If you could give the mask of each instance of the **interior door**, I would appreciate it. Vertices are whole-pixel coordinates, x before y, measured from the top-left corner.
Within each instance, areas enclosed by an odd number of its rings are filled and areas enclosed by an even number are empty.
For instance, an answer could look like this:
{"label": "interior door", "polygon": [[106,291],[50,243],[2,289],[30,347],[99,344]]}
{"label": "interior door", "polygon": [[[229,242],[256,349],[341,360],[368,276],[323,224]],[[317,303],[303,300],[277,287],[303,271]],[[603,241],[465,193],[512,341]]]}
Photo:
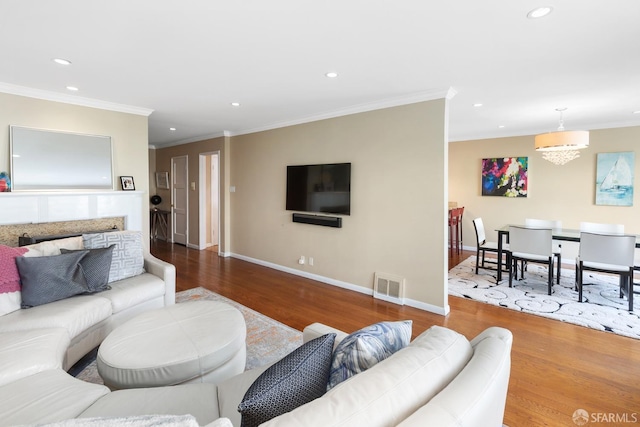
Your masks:
{"label": "interior door", "polygon": [[187,156],[181,156],[172,158],[172,241],[176,243],[187,245],[188,227],[188,169]]}

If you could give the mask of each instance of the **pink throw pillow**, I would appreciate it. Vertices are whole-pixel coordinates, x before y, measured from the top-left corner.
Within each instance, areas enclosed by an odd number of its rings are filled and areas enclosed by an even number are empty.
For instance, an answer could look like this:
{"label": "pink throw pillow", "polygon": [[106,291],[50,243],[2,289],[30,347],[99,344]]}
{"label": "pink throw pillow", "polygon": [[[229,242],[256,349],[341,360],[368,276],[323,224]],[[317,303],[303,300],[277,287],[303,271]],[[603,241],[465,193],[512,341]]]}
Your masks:
{"label": "pink throw pillow", "polygon": [[27,248],[15,248],[3,245],[0,245],[0,316],[19,309],[21,301],[20,294],[20,278],[15,259],[29,251]]}

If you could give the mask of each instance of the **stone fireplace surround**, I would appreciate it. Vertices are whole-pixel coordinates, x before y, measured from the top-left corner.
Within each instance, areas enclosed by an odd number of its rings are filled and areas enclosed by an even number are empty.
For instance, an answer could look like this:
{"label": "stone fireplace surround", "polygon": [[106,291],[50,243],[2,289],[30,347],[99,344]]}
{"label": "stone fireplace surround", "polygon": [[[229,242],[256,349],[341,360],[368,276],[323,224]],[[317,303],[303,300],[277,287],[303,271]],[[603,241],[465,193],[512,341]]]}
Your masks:
{"label": "stone fireplace surround", "polygon": [[80,232],[104,230],[115,226],[122,230],[137,230],[142,231],[143,221],[142,191],[110,191],[106,192],[20,192],[0,193],[0,243],[9,246],[18,246],[18,237],[26,233],[31,236],[76,233]]}

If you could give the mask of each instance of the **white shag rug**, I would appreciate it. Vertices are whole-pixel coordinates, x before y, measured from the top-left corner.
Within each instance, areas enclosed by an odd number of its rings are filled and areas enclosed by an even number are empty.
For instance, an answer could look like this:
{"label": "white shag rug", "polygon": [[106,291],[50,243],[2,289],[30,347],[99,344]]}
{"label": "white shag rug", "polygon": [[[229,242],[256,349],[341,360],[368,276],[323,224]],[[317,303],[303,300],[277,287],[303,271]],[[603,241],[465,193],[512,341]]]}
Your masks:
{"label": "white shag rug", "polygon": [[513,288],[508,287],[508,274],[503,274],[503,281],[496,285],[495,271],[479,269],[479,275],[475,274],[476,257],[470,257],[449,271],[448,280],[449,295],[471,299],[494,305],[591,328],[606,331],[633,338],[640,339],[640,298],[636,296],[633,313],[628,311],[628,299],[619,297],[619,276],[600,274],[590,272],[584,275],[584,283],[590,283],[583,287],[583,303],[578,302],[578,292],[574,290],[575,276],[575,269],[561,269],[561,284],[554,284],[552,295],[547,295],[547,270],[545,266],[530,263],[523,280],[513,280]]}

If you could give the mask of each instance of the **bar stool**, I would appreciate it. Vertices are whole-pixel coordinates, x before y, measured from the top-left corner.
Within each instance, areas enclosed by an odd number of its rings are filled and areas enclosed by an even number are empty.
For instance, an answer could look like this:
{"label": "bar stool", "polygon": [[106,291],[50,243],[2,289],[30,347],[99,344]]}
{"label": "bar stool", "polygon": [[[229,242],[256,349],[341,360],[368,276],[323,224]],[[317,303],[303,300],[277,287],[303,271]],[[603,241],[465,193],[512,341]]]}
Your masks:
{"label": "bar stool", "polygon": [[462,232],[462,220],[464,209],[464,207],[449,209],[449,216],[448,220],[449,230],[449,240],[450,254],[453,255],[455,249],[455,254],[460,254],[462,250],[462,243],[463,239]]}

